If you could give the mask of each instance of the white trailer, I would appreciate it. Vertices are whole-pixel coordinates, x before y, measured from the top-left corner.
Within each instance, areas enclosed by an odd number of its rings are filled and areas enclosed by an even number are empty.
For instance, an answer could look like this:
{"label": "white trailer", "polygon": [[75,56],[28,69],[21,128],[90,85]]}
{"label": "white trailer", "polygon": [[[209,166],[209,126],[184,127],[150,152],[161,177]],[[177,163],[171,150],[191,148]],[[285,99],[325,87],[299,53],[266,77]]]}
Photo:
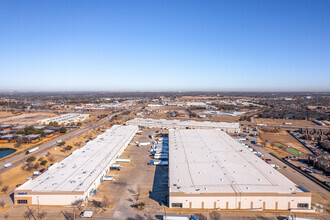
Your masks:
{"label": "white trailer", "polygon": [[39,148],[40,147],[35,147],[31,149],[26,152],[26,154],[29,154],[33,152],[38,150]]}
{"label": "white trailer", "polygon": [[147,146],[151,144],[150,142],[141,142],[143,143],[138,143],[138,146]]}
{"label": "white trailer", "polygon": [[190,219],[189,215],[176,215],[170,214],[166,214],[163,216],[163,220],[188,220]]}
{"label": "white trailer", "polygon": [[155,161],[150,161],[152,162],[148,163],[148,165],[152,165],[167,166],[168,165],[168,161],[157,160],[153,160]]}
{"label": "white trailer", "polygon": [[126,163],[130,163],[131,159],[129,158],[117,158],[116,161],[116,163],[121,162]]}
{"label": "white trailer", "polygon": [[166,154],[163,154],[159,155],[154,155],[154,159],[168,159],[168,155],[167,154],[165,155]]}

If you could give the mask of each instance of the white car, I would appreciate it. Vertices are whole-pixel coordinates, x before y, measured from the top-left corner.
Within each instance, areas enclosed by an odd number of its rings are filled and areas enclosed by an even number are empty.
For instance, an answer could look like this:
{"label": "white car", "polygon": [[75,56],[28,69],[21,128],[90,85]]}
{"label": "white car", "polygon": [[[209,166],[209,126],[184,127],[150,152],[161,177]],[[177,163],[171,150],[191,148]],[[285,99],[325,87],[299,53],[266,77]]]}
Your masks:
{"label": "white car", "polygon": [[93,211],[85,211],[81,213],[80,216],[82,218],[92,218],[93,214]]}
{"label": "white car", "polygon": [[116,181],[114,180],[116,179],[111,176],[104,176],[103,179],[103,181]]}
{"label": "white car", "polygon": [[11,166],[13,164],[9,163],[7,163],[3,166],[6,168]]}

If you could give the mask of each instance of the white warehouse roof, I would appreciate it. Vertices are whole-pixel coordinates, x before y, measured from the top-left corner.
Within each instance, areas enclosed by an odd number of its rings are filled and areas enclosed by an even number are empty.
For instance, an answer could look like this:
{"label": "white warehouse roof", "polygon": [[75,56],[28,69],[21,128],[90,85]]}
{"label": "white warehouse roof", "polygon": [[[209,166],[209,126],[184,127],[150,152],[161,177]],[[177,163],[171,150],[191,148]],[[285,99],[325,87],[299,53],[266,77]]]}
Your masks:
{"label": "white warehouse roof", "polygon": [[92,141],[88,142],[85,146],[75,151],[69,156],[60,162],[53,165],[42,175],[24,184],[15,190],[30,190],[33,192],[85,192],[107,166],[114,158],[118,151],[120,151],[124,145],[136,132],[138,128],[137,126],[123,126],[115,125]]}
{"label": "white warehouse roof", "polygon": [[127,124],[134,125],[141,125],[150,127],[154,127],[163,128],[163,127],[170,128],[183,128],[187,127],[192,128],[201,128],[214,129],[218,128],[219,129],[223,129],[229,131],[234,131],[239,132],[240,127],[239,123],[217,122],[203,121],[196,121],[188,120],[184,121],[178,120],[154,119],[136,118],[127,122]]}
{"label": "white warehouse roof", "polygon": [[45,123],[56,122],[61,123],[74,122],[78,120],[85,120],[88,116],[89,118],[89,114],[88,114],[70,113],[68,114],[64,114],[57,117],[49,118],[37,121],[39,122],[37,123]]}
{"label": "white warehouse roof", "polygon": [[219,130],[189,129],[191,130],[169,130],[169,165],[170,193],[179,192],[187,194],[230,193],[280,193],[291,194],[297,192],[302,192],[296,185],[269,165],[255,155],[227,134]]}

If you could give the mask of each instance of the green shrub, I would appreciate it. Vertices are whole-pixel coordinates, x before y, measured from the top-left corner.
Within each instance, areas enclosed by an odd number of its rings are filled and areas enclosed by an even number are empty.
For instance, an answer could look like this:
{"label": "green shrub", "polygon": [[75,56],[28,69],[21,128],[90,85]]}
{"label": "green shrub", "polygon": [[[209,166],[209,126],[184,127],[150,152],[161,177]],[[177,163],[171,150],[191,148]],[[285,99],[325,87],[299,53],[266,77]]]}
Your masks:
{"label": "green shrub", "polygon": [[36,157],[32,156],[30,157],[25,161],[29,162],[32,162],[36,160]]}
{"label": "green shrub", "polygon": [[42,160],[40,164],[42,165],[46,165],[47,164],[47,160]]}

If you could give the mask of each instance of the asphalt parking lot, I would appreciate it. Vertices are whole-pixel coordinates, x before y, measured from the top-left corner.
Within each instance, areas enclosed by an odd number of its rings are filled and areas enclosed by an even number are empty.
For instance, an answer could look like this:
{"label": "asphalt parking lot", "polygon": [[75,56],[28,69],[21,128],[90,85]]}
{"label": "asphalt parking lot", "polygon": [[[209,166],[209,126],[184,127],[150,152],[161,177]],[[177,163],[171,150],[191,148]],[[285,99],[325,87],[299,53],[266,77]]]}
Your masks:
{"label": "asphalt parking lot", "polygon": [[[96,218],[125,219],[133,218],[134,219],[148,215],[153,216],[158,215],[163,213],[163,208],[161,204],[167,203],[166,197],[168,194],[168,187],[167,183],[168,179],[168,168],[166,167],[150,166],[146,164],[151,161],[148,150],[150,149],[151,145],[138,147],[135,141],[144,142],[152,142],[148,135],[155,135],[155,129],[145,129],[141,135],[136,135],[133,142],[122,155],[122,158],[131,158],[131,163],[121,163],[123,166],[120,171],[110,171],[109,175],[115,178],[115,182],[105,181],[99,188],[99,192],[92,198],[96,200],[102,200],[103,196],[107,196],[114,207],[110,212],[97,215]],[[145,206],[144,210],[140,211],[135,208],[134,205],[140,202],[144,202]]]}

